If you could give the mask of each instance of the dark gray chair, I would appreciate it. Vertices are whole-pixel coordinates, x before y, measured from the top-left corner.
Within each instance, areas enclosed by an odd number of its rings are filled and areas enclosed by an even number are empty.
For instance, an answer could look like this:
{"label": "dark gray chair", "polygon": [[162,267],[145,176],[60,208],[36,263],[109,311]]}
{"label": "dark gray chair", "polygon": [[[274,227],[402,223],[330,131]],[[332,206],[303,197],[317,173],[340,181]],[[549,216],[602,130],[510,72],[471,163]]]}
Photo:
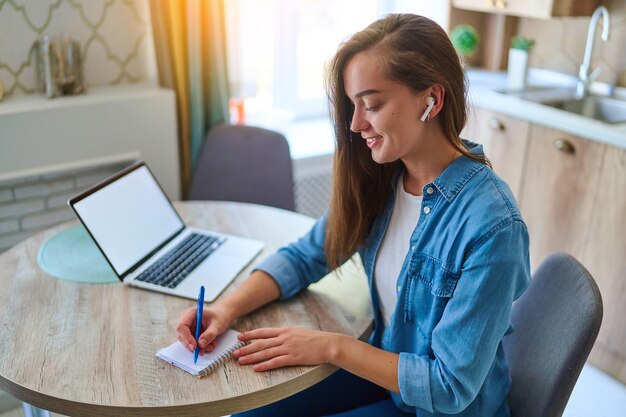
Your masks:
{"label": "dark gray chair", "polygon": [[544,260],[534,274],[529,289],[514,303],[511,320],[515,330],[503,339],[505,352],[510,365],[512,388],[509,398],[511,417],[561,417],[584,364],[598,335],[603,313],[602,299],[595,281],[586,269],[572,256],[562,253],[554,253]]}
{"label": "dark gray chair", "polygon": [[295,210],[295,205],[292,163],[288,144],[284,136],[276,132],[261,128],[238,125],[218,125],[211,129],[204,143],[188,195],[189,200],[217,200],[256,203],[291,210]]}

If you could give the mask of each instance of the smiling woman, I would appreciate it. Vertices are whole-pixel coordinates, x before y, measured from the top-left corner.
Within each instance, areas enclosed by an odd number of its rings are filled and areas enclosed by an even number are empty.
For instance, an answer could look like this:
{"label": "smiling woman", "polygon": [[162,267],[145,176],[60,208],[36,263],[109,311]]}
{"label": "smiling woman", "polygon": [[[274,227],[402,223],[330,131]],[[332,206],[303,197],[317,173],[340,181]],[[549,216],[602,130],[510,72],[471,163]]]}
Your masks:
{"label": "smiling woman", "polygon": [[[326,244],[331,266],[335,266],[362,242],[373,219],[385,204],[390,191],[388,184],[402,162],[408,170],[404,178],[404,187],[416,194],[421,194],[421,189],[434,172],[440,172],[460,153],[471,159],[490,165],[484,154],[474,154],[461,144],[459,135],[467,120],[464,75],[457,56],[445,32],[429,19],[413,22],[414,30],[392,30],[388,27],[371,27],[354,35],[351,39],[340,47],[329,67],[328,87],[333,106],[332,116],[335,124],[336,144],[334,195],[351,197],[333,199],[329,219],[330,232]],[[385,123],[384,129],[393,129],[394,134],[389,134],[385,148],[382,138],[368,145],[376,145],[371,154],[364,152],[362,139],[383,137],[375,130],[379,123]],[[435,101],[427,117],[437,117],[436,122],[424,125],[421,120],[430,98]],[[386,147],[392,153],[393,145],[400,146],[399,139],[404,147],[391,155],[383,154]],[[437,140],[420,140],[427,130],[427,135],[435,135]],[[361,167],[368,167],[364,176]],[[346,224],[352,224],[351,229],[346,229]],[[391,98],[391,104],[385,103]]]}
{"label": "smiling woman", "polygon": [[[372,152],[372,159],[379,164],[393,162],[403,158],[407,159],[410,153],[419,152],[420,141],[414,139],[421,136],[426,126],[420,116],[422,110],[428,106],[428,99],[434,104],[433,91],[426,91],[421,94],[416,94],[407,86],[388,79],[379,52],[367,51],[355,55],[344,68],[345,92],[354,105],[354,110],[350,130],[360,134]],[[427,118],[439,111],[440,106],[432,113],[432,105],[428,113],[424,112]],[[442,90],[438,88],[440,97]]]}
{"label": "smiling woman", "polygon": [[[211,342],[237,318],[274,300],[291,298],[358,253],[368,277],[375,327],[367,343],[349,336],[306,328],[259,328],[242,333],[239,339],[249,343],[233,353],[238,362],[260,372],[287,366],[329,363],[341,369],[326,380],[290,398],[241,414],[247,416],[402,416],[408,414],[423,416],[508,417],[507,397],[511,386],[508,367],[502,346],[502,337],[509,331],[512,302],[522,294],[530,279],[527,230],[509,187],[491,171],[481,146],[458,138],[466,122],[465,80],[458,57],[444,30],[429,18],[410,14],[390,14],[343,41],[327,69],[327,88],[331,104],[337,151],[334,162],[333,189],[330,207],[305,236],[263,261],[237,289],[204,311],[209,325],[198,341],[201,348],[211,350]],[[196,311],[192,307],[183,313],[177,329],[178,341],[195,349],[192,333]]]}

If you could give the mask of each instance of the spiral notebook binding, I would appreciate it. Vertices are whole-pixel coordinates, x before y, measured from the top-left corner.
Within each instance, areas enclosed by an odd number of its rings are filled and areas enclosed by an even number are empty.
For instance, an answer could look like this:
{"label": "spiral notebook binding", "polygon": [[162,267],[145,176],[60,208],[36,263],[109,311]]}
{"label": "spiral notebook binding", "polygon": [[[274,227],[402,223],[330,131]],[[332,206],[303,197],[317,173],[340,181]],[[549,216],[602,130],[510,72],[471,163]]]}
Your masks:
{"label": "spiral notebook binding", "polygon": [[215,358],[216,359],[196,375],[197,378],[201,378],[212,372],[219,366],[224,362],[229,359],[233,352],[238,349],[245,346],[245,342],[241,341],[232,346],[228,349]]}

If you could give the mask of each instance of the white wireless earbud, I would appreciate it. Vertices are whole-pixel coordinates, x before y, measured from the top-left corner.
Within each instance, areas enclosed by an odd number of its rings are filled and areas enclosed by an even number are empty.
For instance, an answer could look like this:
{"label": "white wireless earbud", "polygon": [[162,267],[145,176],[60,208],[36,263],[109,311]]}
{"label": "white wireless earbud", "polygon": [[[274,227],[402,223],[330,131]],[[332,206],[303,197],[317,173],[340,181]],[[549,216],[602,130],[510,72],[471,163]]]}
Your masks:
{"label": "white wireless earbud", "polygon": [[426,119],[431,111],[435,103],[435,101],[433,97],[429,97],[428,100],[428,105],[420,119],[422,121],[426,121]]}

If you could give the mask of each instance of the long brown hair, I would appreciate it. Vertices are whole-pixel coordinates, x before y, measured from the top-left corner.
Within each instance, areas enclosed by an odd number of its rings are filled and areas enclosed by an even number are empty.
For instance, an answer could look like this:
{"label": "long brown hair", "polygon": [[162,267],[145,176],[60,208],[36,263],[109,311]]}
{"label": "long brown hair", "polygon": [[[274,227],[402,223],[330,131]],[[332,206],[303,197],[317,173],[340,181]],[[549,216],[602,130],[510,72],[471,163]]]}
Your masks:
{"label": "long brown hair", "polygon": [[467,90],[464,73],[457,55],[445,31],[435,22],[425,17],[409,14],[391,14],[373,23],[341,44],[327,68],[326,86],[331,108],[331,117],[335,129],[336,151],[334,158],[333,185],[325,241],[327,263],[331,269],[336,268],[352,254],[364,241],[376,216],[382,212],[391,192],[391,182],[395,172],[402,163],[398,161],[387,164],[379,164],[373,161],[370,151],[358,133],[351,132],[350,127],[354,109],[352,103],[345,93],[343,76],[344,68],[352,57],[363,51],[372,50],[379,53],[387,78],[407,86],[417,93],[435,84],[443,86],[445,93],[443,107],[436,118],[450,144],[464,155],[489,165],[489,161],[483,156],[471,155],[463,145],[459,136],[467,120],[466,96]]}

